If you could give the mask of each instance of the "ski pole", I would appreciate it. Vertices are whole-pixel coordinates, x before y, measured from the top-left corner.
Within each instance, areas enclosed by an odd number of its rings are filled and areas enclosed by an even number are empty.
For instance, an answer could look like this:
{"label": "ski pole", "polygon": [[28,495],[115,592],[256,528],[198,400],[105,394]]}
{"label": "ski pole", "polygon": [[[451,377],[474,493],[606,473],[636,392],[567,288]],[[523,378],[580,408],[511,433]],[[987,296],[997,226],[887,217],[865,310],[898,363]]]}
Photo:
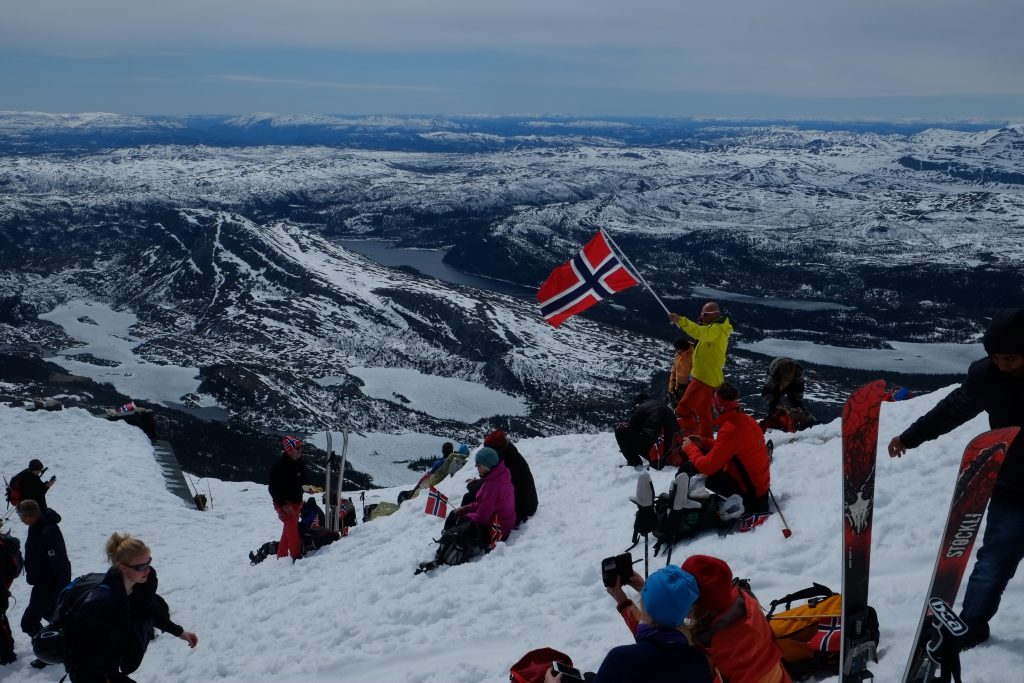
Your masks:
{"label": "ski pole", "polygon": [[645,548],[644,564],[645,572],[645,582],[649,576],[649,546],[648,542],[649,538],[648,534],[644,534]]}
{"label": "ski pole", "polygon": [[789,527],[781,510],[770,488],[769,487],[768,491],[772,501],[775,506],[777,511],[784,526],[783,527],[782,532],[785,538],[790,538],[792,535],[792,531]]}

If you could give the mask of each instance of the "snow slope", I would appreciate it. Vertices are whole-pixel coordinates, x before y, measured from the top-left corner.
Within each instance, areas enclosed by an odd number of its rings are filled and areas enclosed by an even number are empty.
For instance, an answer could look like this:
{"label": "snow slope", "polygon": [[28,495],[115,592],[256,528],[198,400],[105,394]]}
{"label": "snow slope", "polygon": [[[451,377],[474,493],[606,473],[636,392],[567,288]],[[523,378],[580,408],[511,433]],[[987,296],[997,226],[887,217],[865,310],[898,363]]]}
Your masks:
{"label": "snow slope", "polygon": [[[280,532],[264,486],[238,482],[200,481],[212,491],[213,507],[205,513],[192,510],[166,491],[143,432],[75,410],[47,413],[0,407],[0,469],[9,477],[37,456],[59,477],[48,501],[61,515],[75,575],[104,568],[103,541],[115,529],[139,534],[150,546],[174,618],[201,638],[196,651],[164,634],[153,643],[137,678],[148,683],[191,681],[345,681],[349,683],[497,683],[507,680],[508,667],[528,649],[548,645],[568,652],[582,668],[595,670],[608,650],[631,639],[600,583],[599,562],[629,545],[636,472],[621,467],[611,434],[525,439],[519,445],[534,471],[541,503],[538,515],[483,560],[414,577],[416,562],[430,558],[442,521],[424,514],[420,498],[392,516],[355,527],[347,538],[296,564],[272,559],[251,568],[246,553]],[[816,581],[840,588],[840,431],[838,421],[795,435],[772,434],[777,444],[772,486],[794,533],[785,541],[777,517],[748,535],[705,536],[675,550],[676,563],[692,552],[722,556],[765,602]],[[880,661],[872,668],[879,683],[898,680],[908,654],[963,445],[987,424],[980,418],[896,461],[881,455],[878,467],[871,602],[878,608],[882,629]],[[1024,580],[1011,581],[989,643],[963,655],[965,676],[971,683],[1019,682],[1024,658]],[[881,445],[947,392],[882,406]],[[18,663],[0,669],[0,681],[56,681],[59,671],[29,669],[29,641],[17,632]],[[13,586],[12,622],[17,623],[29,593],[21,578]],[[453,498],[462,495],[465,470],[439,487]],[[397,489],[367,492],[367,502],[394,499]],[[672,474],[653,472],[657,491],[666,490]],[[15,519],[6,523],[23,539],[24,527]]]}

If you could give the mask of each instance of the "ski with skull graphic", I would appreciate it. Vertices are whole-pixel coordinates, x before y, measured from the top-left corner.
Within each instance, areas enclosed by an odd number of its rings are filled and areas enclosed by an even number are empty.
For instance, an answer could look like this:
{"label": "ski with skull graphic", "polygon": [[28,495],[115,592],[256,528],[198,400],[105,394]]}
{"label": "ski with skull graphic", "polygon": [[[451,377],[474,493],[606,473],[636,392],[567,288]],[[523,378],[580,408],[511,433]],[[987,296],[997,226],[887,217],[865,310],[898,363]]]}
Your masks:
{"label": "ski with skull graphic", "polygon": [[840,654],[841,680],[846,683],[874,678],[867,668],[869,659],[877,662],[875,648],[878,637],[872,633],[877,629],[877,619],[868,606],[868,598],[872,519],[880,405],[886,390],[886,383],[880,379],[863,386],[853,393],[845,404],[842,415],[843,513],[842,622],[843,635]]}

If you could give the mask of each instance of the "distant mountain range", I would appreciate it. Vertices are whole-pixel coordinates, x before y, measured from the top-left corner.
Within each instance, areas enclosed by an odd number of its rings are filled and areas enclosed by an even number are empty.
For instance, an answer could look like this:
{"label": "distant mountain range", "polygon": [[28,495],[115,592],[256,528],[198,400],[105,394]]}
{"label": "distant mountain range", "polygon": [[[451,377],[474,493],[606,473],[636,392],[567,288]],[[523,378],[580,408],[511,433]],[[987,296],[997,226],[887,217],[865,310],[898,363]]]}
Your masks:
{"label": "distant mountain range", "polygon": [[[76,346],[58,325],[35,317],[66,301],[96,301],[139,318],[131,334],[145,340],[134,352],[150,362],[200,368],[200,392],[223,406],[239,429],[318,430],[328,423],[371,432],[409,430],[473,441],[492,423],[529,435],[605,429],[624,415],[633,392],[662,387],[674,335],[655,299],[638,287],[553,331],[527,299],[440,282],[407,269],[388,269],[336,244],[337,238],[371,238],[446,251],[445,263],[465,272],[535,287],[555,264],[570,257],[600,224],[611,233],[671,309],[693,315],[708,288],[720,293],[738,331],[728,372],[755,395],[767,358],[741,349],[743,343],[775,337],[860,348],[884,346],[885,340],[963,342],[975,340],[992,310],[1024,301],[1024,127],[941,129],[890,125],[790,124],[528,118],[300,117],[141,117],[4,113],[0,115],[0,350],[30,362]],[[526,400],[527,416],[466,424],[366,395],[348,367],[398,367],[478,382]],[[850,388],[873,374],[821,366],[812,368],[821,416],[830,416]],[[1,376],[0,396],[28,398],[41,387]],[[211,473],[228,477],[210,448],[187,448]],[[954,380],[924,376],[893,378],[929,389]],[[770,299],[825,302],[832,306],[774,306]],[[329,387],[313,381],[327,375],[349,378]],[[90,403],[85,389],[72,400]]]}

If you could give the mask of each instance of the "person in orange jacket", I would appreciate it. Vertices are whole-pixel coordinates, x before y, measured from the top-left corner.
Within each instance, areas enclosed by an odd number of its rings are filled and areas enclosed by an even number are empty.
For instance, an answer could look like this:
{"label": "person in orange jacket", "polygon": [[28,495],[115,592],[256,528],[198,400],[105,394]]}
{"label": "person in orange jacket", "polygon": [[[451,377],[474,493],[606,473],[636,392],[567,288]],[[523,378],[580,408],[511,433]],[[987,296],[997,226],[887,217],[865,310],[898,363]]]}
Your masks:
{"label": "person in orange jacket", "polygon": [[675,352],[673,362],[668,381],[668,392],[673,401],[677,403],[682,399],[690,380],[695,341],[684,335],[674,341]]}
{"label": "person in orange jacket", "polygon": [[683,440],[682,447],[689,460],[687,467],[691,474],[701,473],[707,476],[706,487],[723,497],[737,494],[742,497],[745,515],[768,512],[768,491],[770,483],[769,455],[761,428],[755,420],[740,409],[738,389],[730,383],[724,381],[714,392],[712,400],[719,427],[717,437],[712,442],[691,434]]}
{"label": "person in orange jacket", "polygon": [[[773,633],[755,596],[734,586],[731,570],[723,560],[711,556],[697,555],[687,559],[681,567],[697,579],[700,595],[690,615],[690,624],[687,630],[696,645],[704,651],[717,675],[716,681],[722,683],[792,683],[792,679],[781,663],[782,654],[775,641]],[[618,579],[615,586],[606,589],[616,602],[618,611],[629,629],[635,634],[641,615],[639,608],[625,594],[621,583]],[[635,571],[627,584],[639,592],[643,590],[645,581]]]}

